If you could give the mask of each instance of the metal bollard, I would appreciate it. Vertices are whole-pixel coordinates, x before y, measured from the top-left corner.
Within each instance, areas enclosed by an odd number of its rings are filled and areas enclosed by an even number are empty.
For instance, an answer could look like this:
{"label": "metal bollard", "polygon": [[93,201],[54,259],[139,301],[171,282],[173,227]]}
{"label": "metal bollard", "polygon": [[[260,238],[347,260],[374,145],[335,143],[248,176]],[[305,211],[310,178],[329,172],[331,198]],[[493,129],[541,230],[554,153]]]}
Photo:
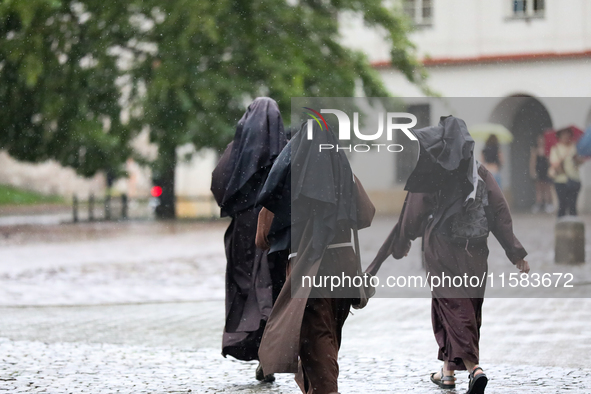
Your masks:
{"label": "metal bollard", "polygon": [[128,199],[127,194],[122,194],[121,197],[121,219],[124,220],[128,219]]}
{"label": "metal bollard", "polygon": [[104,204],[104,219],[108,221],[109,220],[111,220],[111,196],[108,192],[105,197]]}
{"label": "metal bollard", "polygon": [[558,264],[569,264],[567,265],[582,264],[585,262],[585,228],[584,224],[579,218],[571,216],[566,216],[558,220],[555,226],[555,262]]}
{"label": "metal bollard", "polygon": [[78,212],[79,204],[78,199],[76,193],[75,195],[74,193],[72,202],[73,212],[73,222],[75,223],[79,221]]}
{"label": "metal bollard", "polygon": [[90,221],[94,221],[94,205],[95,199],[94,194],[90,194],[88,202],[88,220]]}

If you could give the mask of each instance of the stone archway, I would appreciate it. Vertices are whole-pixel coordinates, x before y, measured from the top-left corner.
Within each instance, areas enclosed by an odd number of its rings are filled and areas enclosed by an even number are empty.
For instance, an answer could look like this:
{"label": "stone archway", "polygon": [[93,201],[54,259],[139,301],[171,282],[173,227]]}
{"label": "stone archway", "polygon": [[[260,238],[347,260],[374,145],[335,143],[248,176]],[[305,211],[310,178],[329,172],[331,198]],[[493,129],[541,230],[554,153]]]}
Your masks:
{"label": "stone archway", "polygon": [[537,136],[552,127],[552,121],[549,113],[545,106],[537,99],[528,95],[515,95],[504,99],[496,106],[490,117],[490,122],[502,124],[514,134],[514,139],[510,146],[510,153],[507,162],[510,179],[510,198],[512,207],[517,210],[527,210],[535,203],[535,185],[530,175],[529,164],[531,147],[535,145]]}

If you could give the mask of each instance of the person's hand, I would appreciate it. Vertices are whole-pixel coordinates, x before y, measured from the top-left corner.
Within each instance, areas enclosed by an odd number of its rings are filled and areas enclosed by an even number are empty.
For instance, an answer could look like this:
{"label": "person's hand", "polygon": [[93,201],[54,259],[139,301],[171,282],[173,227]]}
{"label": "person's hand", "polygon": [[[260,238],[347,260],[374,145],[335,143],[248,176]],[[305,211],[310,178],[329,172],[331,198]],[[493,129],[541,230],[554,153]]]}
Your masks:
{"label": "person's hand", "polygon": [[412,242],[408,240],[405,246],[404,258],[405,257],[407,257],[411,248]]}
{"label": "person's hand", "polygon": [[404,250],[405,250],[404,257],[407,257],[409,252],[411,248],[411,246],[412,244],[410,240],[407,240],[406,243]]}
{"label": "person's hand", "polygon": [[268,239],[266,235],[263,231],[257,231],[257,233],[255,239],[255,244],[259,249],[266,250],[270,249],[270,245]]}
{"label": "person's hand", "polygon": [[520,271],[520,273],[529,273],[530,269],[529,265],[527,261],[522,259],[523,260],[519,260],[515,265]]}
{"label": "person's hand", "polygon": [[405,245],[401,247],[399,246],[395,248],[394,247],[394,251],[391,256],[395,259],[402,259],[403,257],[407,257],[409,252],[411,248],[411,241],[410,240],[406,240],[401,242],[405,242]]}
{"label": "person's hand", "polygon": [[267,237],[275,214],[263,207],[259,213],[256,233],[255,240],[255,244],[259,249],[266,250],[270,249],[270,245]]}

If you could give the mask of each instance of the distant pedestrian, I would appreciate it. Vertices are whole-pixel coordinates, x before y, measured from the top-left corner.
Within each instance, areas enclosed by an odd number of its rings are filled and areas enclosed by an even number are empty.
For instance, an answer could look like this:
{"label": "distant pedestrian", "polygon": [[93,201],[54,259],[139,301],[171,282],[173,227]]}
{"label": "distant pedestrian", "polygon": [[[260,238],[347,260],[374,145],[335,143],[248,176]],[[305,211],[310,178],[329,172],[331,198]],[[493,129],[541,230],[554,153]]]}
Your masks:
{"label": "distant pedestrian", "polygon": [[[286,144],[282,119],[277,103],[269,98],[263,97],[254,100],[238,123],[234,139],[227,147],[212,175],[212,184],[211,189],[218,204],[221,208],[221,217],[230,216],[232,220],[224,236],[227,262],[226,275],[226,317],[222,342],[222,354],[232,356],[240,360],[258,360],[258,351],[265,324],[270,314],[274,302],[285,279],[285,271],[287,260],[287,253],[279,253],[269,256],[255,245],[257,222],[260,209],[256,202],[259,193],[275,160]],[[258,368],[256,377],[260,380],[273,380],[272,376],[264,377]]]}
{"label": "distant pedestrian", "polygon": [[[505,251],[508,258],[522,272],[529,272],[529,265],[523,258],[528,255],[513,233],[512,220],[507,203],[497,183],[490,172],[475,160],[473,152],[474,143],[463,120],[449,116],[441,119],[439,125],[414,131],[420,145],[419,159],[405,186],[408,192],[399,220],[381,248],[372,265],[384,260],[390,255],[397,259],[403,258],[410,251],[411,241],[423,236],[425,267],[429,278],[458,277],[477,277],[486,280],[488,251],[487,238],[489,230],[493,233]],[[455,388],[454,370],[469,370],[469,394],[482,394],[489,380],[479,365],[479,347],[483,300],[486,283],[475,286],[461,285],[457,287],[451,284],[433,288],[431,314],[435,338],[439,346],[438,357],[443,363],[441,370],[431,374],[431,381],[442,388]]]}
{"label": "distant pedestrian", "polygon": [[573,139],[573,131],[569,128],[565,128],[557,131],[557,143],[551,148],[550,155],[550,166],[549,173],[554,182],[555,188],[559,203],[558,214],[558,218],[567,215],[577,216],[576,204],[581,185],[579,171],[579,166],[583,161],[577,154],[576,146]]}
{"label": "distant pedestrian", "polygon": [[488,138],[483,149],[481,153],[481,162],[486,168],[493,176],[500,188],[502,189],[501,174],[501,168],[502,168],[504,159],[503,158],[498,138],[495,134],[491,134]]}
{"label": "distant pedestrian", "polygon": [[538,136],[536,146],[531,148],[530,157],[530,176],[535,180],[536,196],[536,202],[532,208],[532,212],[535,213],[541,212],[552,213],[554,210],[552,194],[552,180],[549,176],[548,173],[550,166],[549,160],[546,155],[545,146],[545,139],[543,134]]}
{"label": "distant pedestrian", "polygon": [[[263,189],[259,200],[269,211],[282,216],[291,215],[291,252],[287,280],[276,302],[266,327],[259,353],[264,373],[296,373],[296,381],[304,394],[326,394],[338,392],[338,354],[341,342],[342,328],[352,306],[359,298],[359,289],[346,287],[333,290],[328,287],[313,287],[304,285],[304,277],[319,279],[327,276],[340,277],[344,276],[355,277],[358,273],[358,264],[351,240],[351,229],[361,229],[371,224],[375,210],[359,181],[354,177],[345,153],[334,150],[318,151],[319,144],[337,145],[338,141],[331,131],[323,129],[315,123],[313,127],[313,139],[308,141],[305,124],[288,144],[276,162]],[[282,236],[269,241],[272,250],[275,242],[281,243]],[[287,189],[291,198],[284,198]]]}

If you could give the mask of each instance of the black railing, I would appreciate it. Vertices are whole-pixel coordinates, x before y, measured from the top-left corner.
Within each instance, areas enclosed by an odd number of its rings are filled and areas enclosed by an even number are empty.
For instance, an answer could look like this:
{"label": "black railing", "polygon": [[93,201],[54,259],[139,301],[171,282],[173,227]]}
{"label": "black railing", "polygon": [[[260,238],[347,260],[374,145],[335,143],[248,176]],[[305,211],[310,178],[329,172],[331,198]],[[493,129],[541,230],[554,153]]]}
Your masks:
{"label": "black railing", "polygon": [[[158,203],[158,198],[129,198],[126,193],[116,196],[107,195],[101,198],[97,198],[91,193],[86,200],[82,200],[75,194],[72,199],[72,218],[73,222],[89,221],[119,221],[131,219],[149,219],[154,218],[154,211]],[[219,217],[219,209],[215,203],[213,196],[202,195],[198,196],[176,196],[177,217],[181,218],[215,218]]]}

